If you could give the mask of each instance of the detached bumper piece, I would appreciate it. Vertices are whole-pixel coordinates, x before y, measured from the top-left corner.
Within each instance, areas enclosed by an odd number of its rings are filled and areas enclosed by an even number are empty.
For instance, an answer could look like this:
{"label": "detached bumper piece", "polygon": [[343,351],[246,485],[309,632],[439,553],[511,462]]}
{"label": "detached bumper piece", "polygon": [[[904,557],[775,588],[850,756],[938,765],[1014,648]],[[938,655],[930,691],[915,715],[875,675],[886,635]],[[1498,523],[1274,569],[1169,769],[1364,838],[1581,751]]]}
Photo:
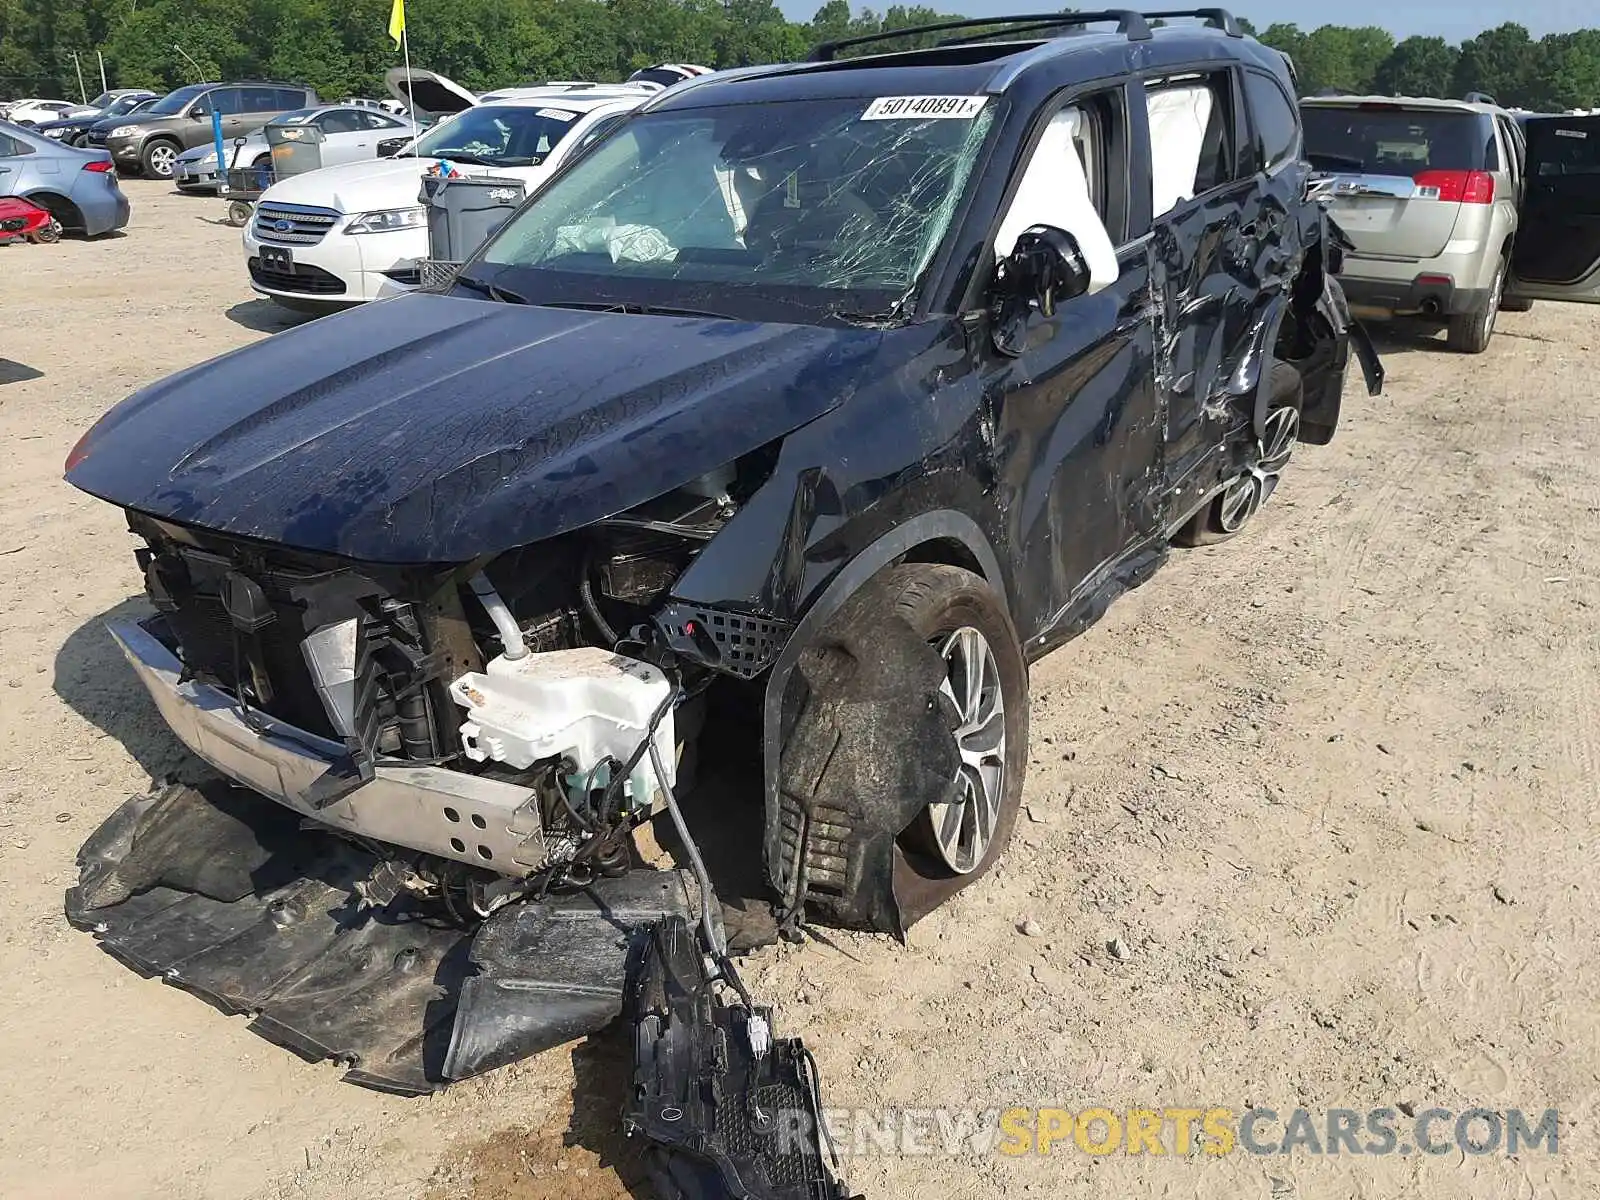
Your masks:
{"label": "detached bumper piece", "polygon": [[659,1200],[849,1200],[849,1193],[824,1160],[819,1094],[812,1061],[799,1039],[772,1039],[770,1010],[723,1005],[716,1000],[695,933],[685,919],[661,921],[650,938],[631,989],[635,1044],[635,1075],[623,1123],[627,1133],[650,1141],[645,1158]]}
{"label": "detached bumper piece", "polygon": [[675,871],[639,871],[579,893],[506,906],[469,932],[448,921],[438,903],[401,898],[378,910],[359,906],[354,888],[379,862],[374,854],[247,790],[220,782],[199,788],[177,785],[126,802],[86,842],[79,854],[80,880],[66,895],[67,918],[136,970],[196,993],[226,1013],[250,1015],[252,1030],[312,1061],[332,1059],[345,1065],[350,1082],[393,1093],[420,1094],[597,1031],[622,1014],[629,965],[637,962],[654,923],[696,911],[691,877]]}

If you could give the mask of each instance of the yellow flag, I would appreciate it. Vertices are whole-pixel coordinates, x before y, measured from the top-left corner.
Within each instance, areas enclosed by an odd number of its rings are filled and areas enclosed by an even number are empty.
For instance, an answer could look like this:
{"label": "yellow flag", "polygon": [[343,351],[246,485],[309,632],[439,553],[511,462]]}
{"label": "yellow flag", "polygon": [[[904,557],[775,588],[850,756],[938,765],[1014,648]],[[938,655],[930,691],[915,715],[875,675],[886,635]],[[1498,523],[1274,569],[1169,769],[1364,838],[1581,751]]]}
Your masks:
{"label": "yellow flag", "polygon": [[406,29],[405,8],[404,0],[393,0],[388,29],[389,36],[393,39],[398,48],[401,43]]}

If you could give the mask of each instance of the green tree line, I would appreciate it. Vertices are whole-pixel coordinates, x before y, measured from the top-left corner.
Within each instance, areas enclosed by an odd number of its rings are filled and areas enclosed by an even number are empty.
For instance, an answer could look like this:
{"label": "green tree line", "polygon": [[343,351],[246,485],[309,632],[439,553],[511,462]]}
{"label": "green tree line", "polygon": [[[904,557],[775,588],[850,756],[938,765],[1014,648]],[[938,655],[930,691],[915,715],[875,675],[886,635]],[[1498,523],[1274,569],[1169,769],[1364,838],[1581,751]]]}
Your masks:
{"label": "green tree line", "polygon": [[[103,54],[111,85],[168,88],[202,79],[265,77],[306,82],[328,97],[381,94],[381,74],[399,59],[386,31],[390,0],[0,0],[0,95],[78,96],[77,53],[88,92],[99,91],[97,51]],[[549,78],[616,79],[653,62],[680,61],[723,67],[799,58],[817,41],[901,28],[940,18],[934,8],[901,6],[852,12],[847,0],[828,0],[808,23],[787,20],[772,0],[407,0],[412,60],[478,89]],[[1411,37],[1398,42],[1382,28],[1325,25],[1309,32],[1281,22],[1253,33],[1295,59],[1302,91],[1454,96],[1487,91],[1505,104],[1541,110],[1600,107],[1600,28],[1533,39],[1524,27],[1510,22],[1455,46],[1439,38]]]}
{"label": "green tree line", "polygon": [[1600,28],[1533,38],[1524,26],[1508,22],[1455,46],[1438,37],[1412,36],[1398,42],[1383,28],[1324,26],[1306,34],[1293,24],[1274,24],[1259,32],[1260,40],[1288,53],[1295,62],[1304,95],[1329,90],[1366,94],[1462,97],[1473,91],[1487,93],[1505,105],[1545,111],[1600,107]]}

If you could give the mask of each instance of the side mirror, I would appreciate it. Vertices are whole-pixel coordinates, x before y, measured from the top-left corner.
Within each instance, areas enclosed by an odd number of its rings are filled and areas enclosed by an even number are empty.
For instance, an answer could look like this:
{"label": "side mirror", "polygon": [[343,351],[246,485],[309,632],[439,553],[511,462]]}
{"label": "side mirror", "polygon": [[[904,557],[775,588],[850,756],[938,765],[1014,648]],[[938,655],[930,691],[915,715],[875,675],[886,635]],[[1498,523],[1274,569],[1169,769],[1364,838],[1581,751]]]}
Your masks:
{"label": "side mirror", "polygon": [[1024,230],[1018,237],[1011,254],[997,264],[993,294],[994,344],[1001,353],[1015,357],[1024,349],[1027,319],[1035,305],[1044,318],[1054,317],[1057,304],[1088,293],[1092,273],[1075,236],[1055,226],[1035,225]]}

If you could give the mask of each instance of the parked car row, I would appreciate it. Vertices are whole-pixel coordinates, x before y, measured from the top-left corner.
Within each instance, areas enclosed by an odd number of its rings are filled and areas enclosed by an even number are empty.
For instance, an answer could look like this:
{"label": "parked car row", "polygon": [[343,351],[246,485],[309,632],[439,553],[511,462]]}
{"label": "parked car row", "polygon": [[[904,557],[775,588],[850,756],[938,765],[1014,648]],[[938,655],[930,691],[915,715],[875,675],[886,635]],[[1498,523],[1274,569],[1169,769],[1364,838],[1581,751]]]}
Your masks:
{"label": "parked car row", "polygon": [[644,80],[614,85],[571,83],[505,90],[480,98],[439,77],[410,79],[408,88],[434,117],[453,104],[456,111],[413,140],[395,143],[380,160],[372,152],[277,182],[262,194],[242,240],[252,288],[287,308],[314,312],[407,292],[420,285],[422,261],[430,255],[427,221],[419,196],[424,175],[443,169],[515,180],[530,195],[571,156],[600,137],[662,89],[660,84]]}
{"label": "parked car row", "polygon": [[[306,127],[318,130],[321,162],[326,166],[378,158],[380,145],[395,138],[408,141],[420,131],[411,118],[394,116],[380,108],[345,103],[300,109],[277,117],[260,128],[224,143],[224,169],[241,168],[270,169],[271,153],[267,137],[267,127]],[[181,152],[175,163],[172,180],[180,191],[215,193],[224,181],[219,176],[215,144],[211,141]]]}
{"label": "parked car row", "polygon": [[115,98],[104,107],[85,114],[42,123],[36,127],[40,133],[70,145],[84,147],[88,145],[90,130],[99,122],[110,122],[147,108],[160,99],[157,93],[136,90]]}
{"label": "parked car row", "polygon": [[314,89],[301,85],[271,82],[193,84],[176,90],[121,123],[100,122],[89,132],[89,145],[106,147],[119,167],[159,179],[172,179],[181,152],[213,141],[213,114],[220,114],[223,136],[230,140],[253,132],[275,117],[320,103]]}
{"label": "parked car row", "polygon": [[[162,95],[143,89],[110,89],[89,105],[29,98],[5,106],[16,115],[0,148],[0,195],[35,196],[50,216],[52,232],[106,233],[128,220],[128,200],[117,185],[117,172],[173,181],[180,191],[214,193],[223,190],[229,169],[244,168],[252,187],[228,189],[247,198],[230,206],[230,219],[247,223],[253,198],[282,175],[279,203],[331,211],[344,220],[326,222],[328,266],[319,266],[309,238],[276,228],[286,212],[255,223],[261,243],[247,248],[252,279],[264,288],[278,282],[286,302],[369,299],[411,286],[428,245],[417,199],[420,176],[448,156],[465,172],[508,169],[531,188],[574,149],[593,140],[618,117],[671,83],[705,72],[705,68],[665,64],[642,70],[621,86],[573,82],[503,89],[480,96],[431,71],[396,68],[385,78],[391,99],[350,98],[337,104],[321,102],[311,87],[280,81],[244,80],[191,84]],[[296,142],[292,176],[285,161],[275,171],[273,144]],[[456,124],[463,111],[504,102],[504,111]],[[365,233],[401,235],[362,247],[344,239]],[[320,167],[317,185],[304,184],[304,172]],[[224,162],[218,163],[216,133],[220,117]],[[405,164],[377,162],[400,155]],[[314,213],[300,225],[319,226]],[[80,181],[75,170],[100,179]]]}

